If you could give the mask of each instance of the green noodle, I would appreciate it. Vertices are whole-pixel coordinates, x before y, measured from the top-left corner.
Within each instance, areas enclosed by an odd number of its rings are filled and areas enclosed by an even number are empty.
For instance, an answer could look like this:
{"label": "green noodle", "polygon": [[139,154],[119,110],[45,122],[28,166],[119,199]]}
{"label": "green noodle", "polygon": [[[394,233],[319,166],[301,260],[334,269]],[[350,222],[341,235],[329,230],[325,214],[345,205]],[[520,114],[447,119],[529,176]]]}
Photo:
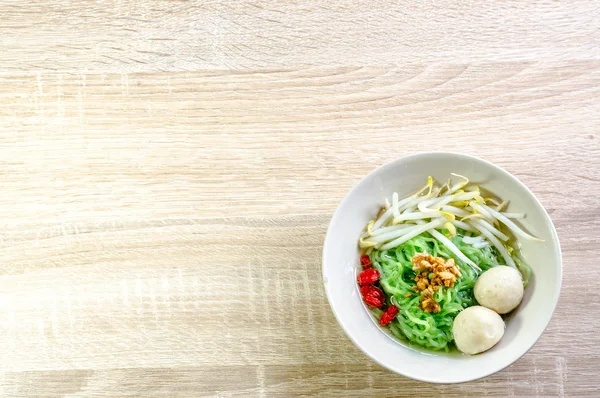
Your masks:
{"label": "green noodle", "polygon": [[[369,256],[381,275],[380,283],[387,296],[388,303],[399,307],[398,315],[389,326],[390,332],[399,339],[430,349],[447,351],[453,346],[452,326],[454,318],[463,309],[477,304],[473,294],[473,287],[478,276],[477,272],[469,266],[462,262],[428,233],[423,233],[394,248],[387,250],[373,250]],[[412,269],[412,257],[419,252],[427,252],[436,257],[453,258],[460,268],[461,274],[452,288],[441,288],[435,292],[434,298],[441,305],[441,311],[437,313],[424,312],[419,307],[421,295],[410,288],[416,285],[414,281],[417,272]],[[505,264],[502,258],[494,247],[488,246],[479,249],[463,242],[464,231],[460,230],[451,240],[464,254],[484,271],[492,267]],[[528,282],[530,271],[526,264],[514,255],[525,282]],[[381,311],[377,310],[375,316],[379,315]]]}

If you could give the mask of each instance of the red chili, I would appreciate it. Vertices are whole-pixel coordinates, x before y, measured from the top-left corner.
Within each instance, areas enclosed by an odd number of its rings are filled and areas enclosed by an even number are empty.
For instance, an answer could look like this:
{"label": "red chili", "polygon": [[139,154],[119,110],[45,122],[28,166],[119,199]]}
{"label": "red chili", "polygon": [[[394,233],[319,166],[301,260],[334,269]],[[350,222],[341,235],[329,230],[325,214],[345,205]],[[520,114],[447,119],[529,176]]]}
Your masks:
{"label": "red chili", "polygon": [[374,269],[370,268],[372,269],[367,269],[361,272],[358,276],[358,281],[359,285],[370,285],[374,283],[378,280],[379,280],[380,274],[378,270]]}
{"label": "red chili", "polygon": [[398,313],[398,307],[394,305],[392,305],[387,308],[382,314],[379,322],[381,326],[384,326],[390,323],[395,318]]}
{"label": "red chili", "polygon": [[384,305],[385,299],[383,292],[378,288],[372,285],[366,285],[361,287],[360,291],[366,304],[370,306],[378,308]]}
{"label": "red chili", "polygon": [[363,254],[360,259],[361,263],[365,269],[370,268],[371,268],[371,262],[369,256],[365,254]]}

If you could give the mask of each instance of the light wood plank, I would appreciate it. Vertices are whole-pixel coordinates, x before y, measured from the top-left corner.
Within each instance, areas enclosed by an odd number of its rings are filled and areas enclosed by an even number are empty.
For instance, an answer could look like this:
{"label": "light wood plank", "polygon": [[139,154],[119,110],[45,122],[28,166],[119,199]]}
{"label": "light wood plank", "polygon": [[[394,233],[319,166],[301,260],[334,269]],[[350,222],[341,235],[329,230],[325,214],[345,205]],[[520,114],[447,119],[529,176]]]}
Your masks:
{"label": "light wood plank", "polygon": [[25,2],[5,2],[0,5],[0,35],[3,39],[3,55],[0,59],[0,69],[15,72],[26,70],[51,70],[117,72],[124,73],[152,71],[194,71],[200,69],[255,69],[337,65],[426,64],[433,62],[523,61],[597,59],[600,54],[600,34],[598,30],[599,5],[593,0],[552,1],[548,0],[526,1],[455,2],[450,0],[417,2],[411,1],[339,1],[334,3],[320,0],[304,2],[268,0],[230,2],[217,0],[170,1],[120,0],[101,2],[90,0],[49,2],[36,0]]}

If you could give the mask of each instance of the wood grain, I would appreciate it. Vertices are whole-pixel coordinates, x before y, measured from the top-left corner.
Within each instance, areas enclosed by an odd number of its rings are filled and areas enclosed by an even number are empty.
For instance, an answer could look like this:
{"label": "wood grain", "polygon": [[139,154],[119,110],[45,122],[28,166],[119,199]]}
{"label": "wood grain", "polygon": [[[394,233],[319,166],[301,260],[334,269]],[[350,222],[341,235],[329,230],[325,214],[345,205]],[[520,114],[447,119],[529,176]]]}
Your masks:
{"label": "wood grain", "polygon": [[[600,359],[596,332],[600,324],[597,259],[600,255],[598,200],[600,193],[600,40],[597,1],[477,2],[299,2],[140,1],[0,2],[2,56],[0,60],[0,260],[0,395],[9,397],[162,396],[360,396],[491,395],[564,396],[597,394]],[[344,194],[372,168],[407,154],[435,150],[459,151],[483,157],[509,170],[531,188],[551,214],[561,239],[564,259],[563,290],[555,316],[545,334],[527,355],[505,370],[479,381],[449,387],[415,382],[382,369],[354,347],[336,323],[323,294],[320,266],[321,248],[329,218]]]}
{"label": "wood grain", "polygon": [[102,2],[87,0],[72,2],[62,0],[53,2],[33,1],[26,2],[6,1],[2,7],[3,20],[0,24],[0,35],[3,41],[3,55],[0,66],[16,73],[24,69],[117,72],[176,71],[206,69],[286,68],[290,66],[366,65],[447,62],[460,63],[482,61],[523,61],[593,59],[600,51],[598,24],[600,6],[596,0],[575,0],[559,2],[549,0],[527,1],[513,0],[492,2],[435,0],[421,1],[337,1],[311,0],[307,2],[266,0],[229,2],[220,0],[172,1],[118,0]]}

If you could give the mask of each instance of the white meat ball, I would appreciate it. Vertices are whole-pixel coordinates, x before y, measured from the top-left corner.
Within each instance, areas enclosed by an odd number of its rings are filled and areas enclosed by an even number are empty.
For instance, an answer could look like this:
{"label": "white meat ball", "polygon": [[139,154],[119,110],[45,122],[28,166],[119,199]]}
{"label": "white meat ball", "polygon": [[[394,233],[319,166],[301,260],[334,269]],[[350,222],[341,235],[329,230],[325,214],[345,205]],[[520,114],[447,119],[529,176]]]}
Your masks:
{"label": "white meat ball", "polygon": [[511,311],[519,305],[523,297],[524,291],[521,275],[518,270],[507,266],[498,266],[490,269],[480,275],[475,284],[474,289],[474,295],[478,303],[483,306],[495,311],[499,314],[505,314]]}
{"label": "white meat ball", "polygon": [[457,315],[453,324],[453,335],[455,343],[458,349],[464,353],[471,355],[480,353],[489,349],[495,345],[503,337],[505,326],[503,320],[496,312],[481,306],[472,306],[464,310]]}

